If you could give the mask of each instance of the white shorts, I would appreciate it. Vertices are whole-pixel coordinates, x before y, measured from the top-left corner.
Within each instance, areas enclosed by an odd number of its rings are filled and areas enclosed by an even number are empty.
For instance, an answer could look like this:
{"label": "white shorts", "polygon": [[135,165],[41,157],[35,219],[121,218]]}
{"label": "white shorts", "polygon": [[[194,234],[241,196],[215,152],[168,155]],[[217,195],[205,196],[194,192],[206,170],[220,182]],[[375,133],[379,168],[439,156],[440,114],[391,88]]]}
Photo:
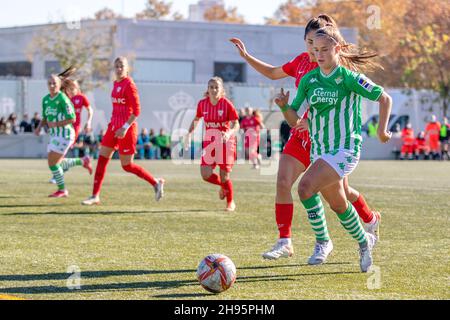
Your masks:
{"label": "white shorts", "polygon": [[359,152],[355,157],[354,151],[343,149],[341,149],[336,152],[324,154],[319,156],[320,155],[314,155],[312,160],[312,164],[318,160],[321,159],[327,162],[338,174],[342,178],[351,174],[357,166],[359,162],[360,156]]}
{"label": "white shorts", "polygon": [[74,142],[74,138],[70,139],[66,139],[62,137],[50,137],[50,139],[47,148],[47,153],[54,152],[60,154],[65,155]]}

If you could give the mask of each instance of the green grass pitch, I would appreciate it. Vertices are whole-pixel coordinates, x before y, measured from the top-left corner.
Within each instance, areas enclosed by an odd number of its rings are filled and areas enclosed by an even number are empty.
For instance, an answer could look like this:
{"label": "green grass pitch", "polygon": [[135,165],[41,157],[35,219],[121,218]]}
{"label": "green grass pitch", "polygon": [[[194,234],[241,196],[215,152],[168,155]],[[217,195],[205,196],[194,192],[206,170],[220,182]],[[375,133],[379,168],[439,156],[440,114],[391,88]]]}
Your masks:
{"label": "green grass pitch", "polygon": [[[166,197],[159,203],[155,203],[153,190],[143,181],[122,171],[117,160],[110,164],[103,189],[101,206],[83,208],[79,202],[91,194],[92,179],[83,168],[75,168],[65,175],[71,198],[54,200],[46,198],[56,188],[49,184],[50,173],[44,160],[1,160],[0,166],[0,296],[36,299],[449,299],[450,254],[450,162],[378,162],[362,161],[350,178],[350,184],[364,194],[369,204],[382,212],[381,240],[374,252],[375,273],[360,274],[357,245],[344,230],[327,206],[326,215],[335,250],[325,265],[312,267],[305,263],[312,252],[314,239],[294,188],[295,212],[293,227],[293,241],[296,252],[292,258],[275,261],[264,261],[260,254],[272,246],[278,236],[274,217],[275,175],[261,176],[248,165],[238,165],[232,174],[238,210],[234,213],[224,213],[225,203],[218,199],[218,189],[201,181],[198,165],[176,165],[171,162],[138,162],[157,176],[166,177]],[[198,285],[195,272],[200,260],[209,253],[221,253],[230,257],[237,266],[238,280],[231,289],[220,295],[209,294]],[[69,266],[77,266],[81,274],[81,290],[69,289],[71,273],[67,273]]]}

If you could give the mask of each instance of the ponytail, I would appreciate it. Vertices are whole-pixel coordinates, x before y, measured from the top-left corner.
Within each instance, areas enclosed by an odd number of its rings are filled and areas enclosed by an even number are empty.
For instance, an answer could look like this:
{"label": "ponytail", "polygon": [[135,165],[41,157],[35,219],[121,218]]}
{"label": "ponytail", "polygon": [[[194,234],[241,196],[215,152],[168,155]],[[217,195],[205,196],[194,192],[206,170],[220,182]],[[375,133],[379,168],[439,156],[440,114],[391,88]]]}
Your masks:
{"label": "ponytail", "polygon": [[341,34],[338,28],[330,25],[325,26],[325,27],[318,29],[316,33],[316,37],[326,37],[335,43],[341,46],[341,50],[339,54],[339,63],[348,69],[353,71],[360,72],[369,72],[374,70],[378,68],[383,69],[381,65],[372,60],[379,56],[377,52],[364,49],[360,48],[352,43],[347,43]]}

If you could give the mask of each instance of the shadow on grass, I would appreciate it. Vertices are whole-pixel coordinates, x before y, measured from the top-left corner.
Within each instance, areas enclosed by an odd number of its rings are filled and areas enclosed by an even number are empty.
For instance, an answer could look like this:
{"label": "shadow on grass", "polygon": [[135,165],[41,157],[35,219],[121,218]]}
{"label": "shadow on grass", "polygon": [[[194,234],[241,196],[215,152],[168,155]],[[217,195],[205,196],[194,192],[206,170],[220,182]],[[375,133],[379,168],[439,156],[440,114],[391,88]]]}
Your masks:
{"label": "shadow on grass", "polygon": [[[81,271],[81,278],[101,278],[121,276],[134,276],[160,274],[169,274],[196,273],[196,269],[176,269],[172,270],[118,270],[96,271]],[[59,280],[66,280],[70,275],[70,273],[47,273],[45,274],[12,275],[0,275],[0,281],[28,281]],[[286,265],[255,266],[239,267],[238,270],[253,270],[266,269],[289,268],[295,268],[309,266],[308,264],[290,264]],[[350,265],[350,262],[337,262],[335,263],[327,263],[324,265]]]}
{"label": "shadow on grass", "polygon": [[194,293],[190,294],[171,294],[157,295],[151,296],[155,298],[168,299],[181,299],[194,298],[211,296],[215,296],[215,294],[209,293]]}
{"label": "shadow on grass", "polygon": [[[0,293],[13,294],[45,294],[104,291],[126,291],[144,289],[174,289],[187,286],[199,286],[198,282],[193,277],[193,280],[152,281],[121,283],[112,283],[88,285],[81,284],[81,290],[72,290],[64,286],[28,286],[4,288],[0,289]],[[325,272],[272,275],[238,276],[237,283],[279,281],[296,281],[298,277],[320,276],[333,275],[360,274],[360,272],[354,271],[337,271],[335,272]],[[194,274],[196,270],[188,269],[182,269],[178,270],[131,270],[109,271],[90,271],[81,273],[81,280],[88,278],[99,278],[113,276],[130,276],[141,275],[164,274],[190,273]],[[70,274],[66,273],[54,273],[52,274],[18,275],[6,275],[0,276],[0,281],[32,281],[55,280],[65,281],[69,278]],[[191,294],[171,294],[159,295],[153,296],[159,298],[182,298],[208,296],[207,292],[203,294],[193,293]],[[239,268],[239,270],[254,269],[256,267]],[[298,267],[298,265],[289,265],[285,267]]]}
{"label": "shadow on grass", "polygon": [[15,204],[13,205],[0,205],[0,208],[30,208],[47,207],[51,207],[66,206],[63,204],[29,204],[31,205],[25,204]]}
{"label": "shadow on grass", "polygon": [[24,212],[13,213],[9,213],[3,214],[10,216],[29,216],[33,215],[38,216],[43,215],[41,216],[48,215],[109,215],[132,214],[143,214],[148,213],[148,214],[171,213],[191,213],[214,212],[223,212],[223,210],[211,211],[213,210],[204,210],[200,209],[198,210],[158,210],[136,211],[115,210],[107,211],[93,211],[91,212],[87,210],[85,211],[80,211],[58,212],[54,211],[44,212],[32,212],[28,213]]}

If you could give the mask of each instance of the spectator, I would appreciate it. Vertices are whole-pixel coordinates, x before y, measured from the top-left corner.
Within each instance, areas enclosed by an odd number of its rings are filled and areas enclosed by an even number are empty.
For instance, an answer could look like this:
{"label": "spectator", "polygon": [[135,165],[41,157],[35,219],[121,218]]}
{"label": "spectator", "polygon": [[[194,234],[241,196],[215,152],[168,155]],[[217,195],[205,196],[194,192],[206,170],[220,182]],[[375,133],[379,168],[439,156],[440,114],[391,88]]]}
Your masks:
{"label": "spectator", "polygon": [[156,138],[155,134],[154,129],[150,129],[149,132],[149,138],[151,146],[150,149],[150,159],[159,159],[161,158],[160,149],[156,144]]}
{"label": "spectator", "polygon": [[373,117],[369,123],[368,124],[367,129],[367,133],[369,137],[377,138],[377,132],[379,124],[378,123],[374,117]]}
{"label": "spectator", "polygon": [[246,114],[246,110],[244,109],[240,109],[238,113],[239,119],[239,125],[244,118],[245,118]]}
{"label": "spectator", "polygon": [[0,134],[6,134],[7,126],[7,122],[5,118],[6,117],[1,117],[0,120]]}
{"label": "spectator", "polygon": [[97,146],[95,150],[94,157],[94,159],[98,159],[99,155],[99,147],[104,136],[106,132],[106,130],[102,128],[97,136],[96,142]]}
{"label": "spectator", "polygon": [[411,161],[413,159],[414,147],[415,138],[411,123],[407,123],[406,127],[402,130],[401,136],[403,144],[401,149],[400,160],[404,160],[406,155],[408,155],[408,157]]}
{"label": "spectator", "polygon": [[423,131],[421,131],[418,135],[415,140],[414,149],[416,160],[419,160],[421,154],[425,155],[424,156],[424,159],[428,159],[429,154],[429,150],[426,141],[425,136],[425,132]]}
{"label": "spectator", "polygon": [[33,132],[33,128],[32,127],[31,122],[29,122],[29,117],[27,113],[25,113],[21,122],[20,121],[20,126],[19,126],[21,134],[22,133],[31,133]]}
{"label": "spectator", "polygon": [[[137,150],[139,154],[139,159],[151,158],[150,157],[150,150],[151,146],[150,137],[147,129],[143,128],[140,135],[138,135],[137,148]],[[147,158],[146,154],[148,154]]]}
{"label": "spectator", "polygon": [[430,119],[430,121],[427,125],[425,129],[425,136],[427,143],[428,148],[431,154],[432,159],[436,159],[439,158],[440,152],[440,141],[439,143],[441,127],[440,123],[436,120],[436,116],[432,115]]}
{"label": "spectator", "polygon": [[78,135],[77,139],[73,145],[72,147],[73,157],[76,158],[84,157],[84,146],[85,148],[84,139],[84,130],[82,133]]}
{"label": "spectator", "polygon": [[31,122],[32,130],[34,131],[39,125],[41,121],[41,119],[38,112],[35,112],[33,118],[32,117]]}
{"label": "spectator", "polygon": [[450,125],[448,122],[448,118],[444,117],[440,132],[441,153],[441,160],[444,160],[445,155],[449,161],[450,159],[449,151],[450,131]]}
{"label": "spectator", "polygon": [[170,146],[171,144],[171,140],[170,136],[165,134],[164,129],[160,129],[160,133],[156,138],[156,144],[159,148],[161,153],[161,158],[164,159],[170,159],[171,157],[171,150]]}
{"label": "spectator", "polygon": [[17,122],[17,116],[15,113],[11,113],[7,121],[7,127],[9,127],[9,134],[13,134],[17,135],[19,132],[19,126]]}
{"label": "spectator", "polygon": [[90,128],[85,127],[83,132],[84,146],[84,148],[83,153],[85,157],[87,155],[95,158],[95,156],[99,148],[99,144],[93,132]]}

